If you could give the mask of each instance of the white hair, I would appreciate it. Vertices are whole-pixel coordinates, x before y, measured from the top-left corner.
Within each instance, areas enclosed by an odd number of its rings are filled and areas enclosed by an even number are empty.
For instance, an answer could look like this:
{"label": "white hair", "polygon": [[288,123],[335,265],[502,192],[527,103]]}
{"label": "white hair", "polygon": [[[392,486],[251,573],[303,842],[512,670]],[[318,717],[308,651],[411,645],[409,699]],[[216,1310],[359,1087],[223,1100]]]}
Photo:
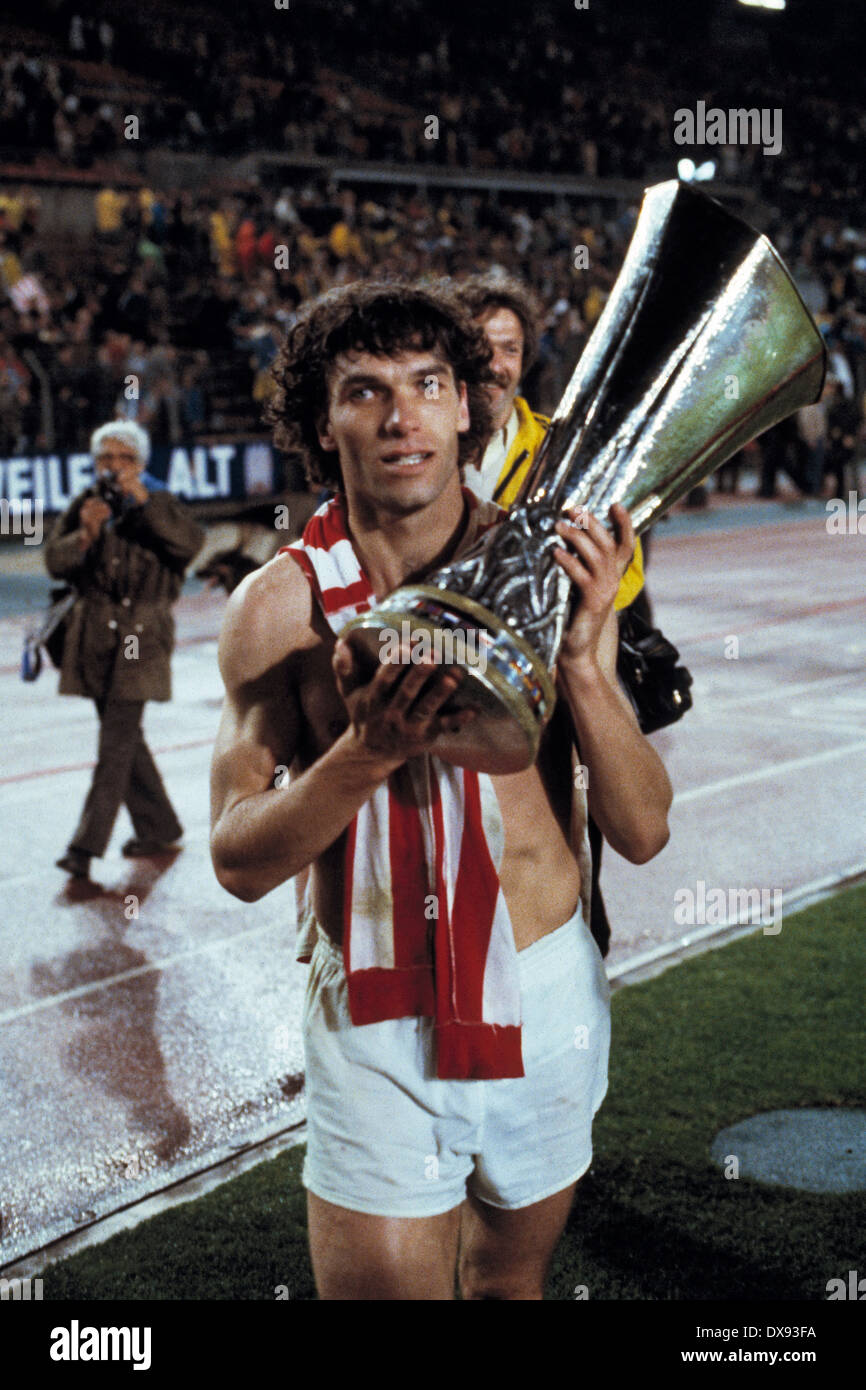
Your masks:
{"label": "white hair", "polygon": [[129,446],[134,450],[145,467],[150,459],[150,440],[146,431],[133,421],[119,420],[104,424],[94,431],[90,440],[90,452],[95,460],[101,446],[106,439],[116,439]]}

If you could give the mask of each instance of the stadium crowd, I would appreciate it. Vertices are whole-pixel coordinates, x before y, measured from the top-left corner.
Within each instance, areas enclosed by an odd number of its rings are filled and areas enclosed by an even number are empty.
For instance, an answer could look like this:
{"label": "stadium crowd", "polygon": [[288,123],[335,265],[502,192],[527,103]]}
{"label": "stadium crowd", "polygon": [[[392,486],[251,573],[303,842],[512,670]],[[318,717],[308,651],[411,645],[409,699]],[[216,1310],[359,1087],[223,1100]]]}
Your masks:
{"label": "stadium crowd", "polygon": [[[258,187],[204,194],[153,186],[128,161],[93,196],[93,234],[62,246],[40,226],[40,198],[27,184],[0,183],[0,452],[82,447],[95,423],[117,413],[145,424],[157,445],[209,432],[255,429],[270,386],[267,368],[301,301],[329,286],[370,274],[458,276],[495,265],[529,280],[545,306],[540,355],[526,392],[540,410],[553,408],[612,285],[633,226],[637,207],[573,199],[377,187],[373,196],[312,173],[281,191]],[[615,32],[600,14],[579,16],[586,29],[566,31],[550,5],[527,15],[516,49],[484,40],[483,26],[470,27],[458,53],[418,0],[388,7],[388,71],[373,70],[371,54],[353,48],[354,3],[326,7],[310,1],[284,39],[266,26],[241,26],[226,13],[166,7],[145,25],[134,13],[58,1],[46,7],[45,53],[14,49],[0,67],[0,148],[24,156],[49,151],[75,169],[131,152],[122,127],[132,98],[112,100],[112,73],[135,71],[149,143],[225,155],[259,146],[297,154],[646,178],[669,176],[682,149],[671,144],[672,113],[701,80],[662,39]],[[783,106],[786,156],[778,162],[754,147],[720,147],[720,174],[751,186],[765,198],[764,227],[786,258],[832,344],[839,399],[849,411],[844,436],[859,435],[866,370],[866,217],[850,187],[862,158],[866,119],[820,70],[784,99],[756,57],[738,67],[730,94],[706,87],[707,102]],[[815,449],[828,437],[830,404],[802,424],[797,471],[802,490],[815,491]],[[427,139],[422,111],[439,116],[438,139]],[[386,1],[369,0],[364,10],[373,22]],[[329,68],[317,57],[327,27]],[[706,73],[719,72],[717,58],[708,51]],[[573,262],[581,244],[589,264]],[[592,24],[593,43],[577,42]]]}
{"label": "stadium crowd", "polygon": [[[750,31],[730,54],[731,34],[705,36],[698,44],[673,43],[663,17],[642,12],[639,28],[597,6],[565,16],[561,5],[536,4],[515,24],[493,0],[481,0],[471,25],[453,0],[430,6],[422,0],[364,0],[309,0],[286,9],[284,25],[248,24],[223,6],[163,6],[144,13],[99,3],[83,14],[75,0],[53,0],[42,17],[52,56],[13,51],[0,75],[0,147],[55,151],[63,160],[86,165],[102,154],[128,149],[123,118],[141,99],[150,143],[225,155],[278,148],[287,154],[645,178],[672,148],[674,112],[700,96],[709,106],[782,109],[784,116],[784,171],[756,145],[726,145],[718,151],[724,177],[748,182],[772,198],[818,198],[841,205],[863,198],[856,171],[863,165],[866,127],[854,64],[840,70],[821,62],[798,65],[795,80],[783,45],[769,53]],[[367,29],[388,34],[386,52],[357,42],[361,16]],[[136,73],[138,91],[122,93],[124,67]],[[449,42],[450,23],[459,21],[460,43]]]}

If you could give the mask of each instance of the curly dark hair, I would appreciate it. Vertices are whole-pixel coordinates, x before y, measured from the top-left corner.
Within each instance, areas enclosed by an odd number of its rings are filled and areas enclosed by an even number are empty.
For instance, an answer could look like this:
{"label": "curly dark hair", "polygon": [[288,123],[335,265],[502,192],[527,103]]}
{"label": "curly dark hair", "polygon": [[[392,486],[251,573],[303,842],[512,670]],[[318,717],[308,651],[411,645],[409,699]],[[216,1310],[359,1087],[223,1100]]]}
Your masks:
{"label": "curly dark hair", "polygon": [[515,276],[487,271],[468,276],[455,285],[455,292],[474,322],[490,311],[505,307],[516,315],[522,326],[524,343],[521,366],[522,375],[526,375],[537,358],[542,312],[540,302],[531,288]]}
{"label": "curly dark hair", "polygon": [[490,380],[491,352],[485,338],[456,298],[443,288],[431,289],[400,281],[357,282],[329,290],[303,306],[272,366],[275,388],[264,417],[273,427],[276,446],[286,452],[301,453],[309,482],[339,490],[343,489],[338,454],[320,448],[316,425],[328,411],[330,375],[337,356],[359,350],[387,358],[404,351],[440,351],[452,369],[456,381],[466,383],[470,420],[469,431],[458,436],[458,460],[461,467],[480,452],[491,432],[490,406],[483,385]]}

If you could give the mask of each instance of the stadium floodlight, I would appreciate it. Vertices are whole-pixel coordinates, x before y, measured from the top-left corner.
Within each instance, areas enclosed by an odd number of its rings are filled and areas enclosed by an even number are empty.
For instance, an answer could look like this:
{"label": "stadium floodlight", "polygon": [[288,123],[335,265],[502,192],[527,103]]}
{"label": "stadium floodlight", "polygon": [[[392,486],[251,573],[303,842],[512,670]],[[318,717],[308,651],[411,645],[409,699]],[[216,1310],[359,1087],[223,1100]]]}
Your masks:
{"label": "stadium floodlight", "polygon": [[700,181],[708,181],[715,177],[716,170],[715,161],[709,160],[696,167],[693,161],[689,157],[679,160],[677,167],[678,176],[683,182]]}
{"label": "stadium floodlight", "polygon": [[747,6],[771,10],[781,11],[786,9],[786,0],[739,0],[739,3]]}

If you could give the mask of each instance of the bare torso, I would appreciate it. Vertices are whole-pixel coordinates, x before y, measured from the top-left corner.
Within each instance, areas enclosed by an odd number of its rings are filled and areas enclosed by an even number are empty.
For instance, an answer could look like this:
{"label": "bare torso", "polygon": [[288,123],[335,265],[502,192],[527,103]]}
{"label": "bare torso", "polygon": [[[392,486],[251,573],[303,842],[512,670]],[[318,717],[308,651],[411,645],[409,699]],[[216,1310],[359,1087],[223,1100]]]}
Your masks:
{"label": "bare torso", "polygon": [[[564,923],[573,914],[580,893],[580,871],[568,839],[571,804],[571,762],[567,744],[546,736],[537,763],[527,771],[492,778],[503,822],[505,845],[499,875],[514,930],[517,949],[522,949]],[[289,677],[299,705],[299,734],[294,772],[299,775],[326,752],[347,726],[347,713],[332,676],[331,659],[336,639],[314,603],[309,644],[289,658]],[[344,833],[318,859],[312,868],[313,908],[320,925],[336,943],[342,937]]]}

